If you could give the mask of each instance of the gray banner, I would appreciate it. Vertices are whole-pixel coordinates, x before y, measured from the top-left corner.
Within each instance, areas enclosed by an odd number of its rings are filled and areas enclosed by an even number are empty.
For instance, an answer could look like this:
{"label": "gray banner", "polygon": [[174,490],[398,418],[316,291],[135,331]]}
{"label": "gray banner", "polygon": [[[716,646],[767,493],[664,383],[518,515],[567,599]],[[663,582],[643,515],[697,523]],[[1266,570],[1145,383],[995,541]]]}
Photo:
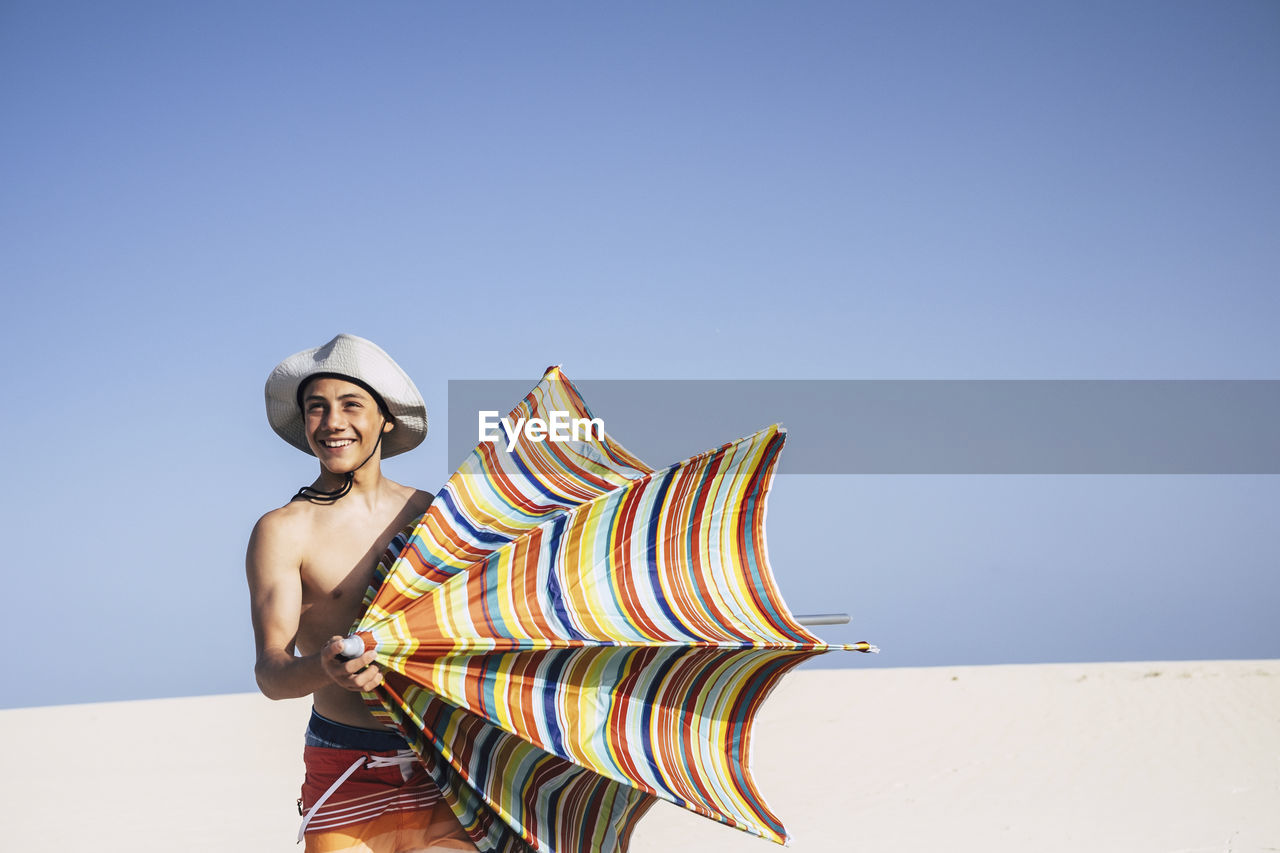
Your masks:
{"label": "gray banner", "polygon": [[[799,474],[1280,474],[1280,380],[973,380],[584,380],[573,382],[610,436],[651,466],[662,467],[777,422],[790,432],[778,472]],[[537,380],[450,380],[448,384],[448,454],[452,471],[478,443],[478,412],[496,409],[503,417],[531,390]]]}

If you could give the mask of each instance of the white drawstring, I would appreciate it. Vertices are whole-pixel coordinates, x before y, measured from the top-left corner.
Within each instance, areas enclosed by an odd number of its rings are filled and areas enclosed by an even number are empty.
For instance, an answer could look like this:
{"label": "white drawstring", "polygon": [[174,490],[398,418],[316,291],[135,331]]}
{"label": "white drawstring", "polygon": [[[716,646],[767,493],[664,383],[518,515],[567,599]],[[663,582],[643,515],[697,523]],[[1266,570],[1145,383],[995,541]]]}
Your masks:
{"label": "white drawstring", "polygon": [[373,768],[396,766],[400,769],[403,778],[407,780],[411,774],[410,769],[418,760],[416,755],[413,751],[406,749],[397,751],[394,755],[387,756],[381,755],[368,756],[369,761],[366,767]]}
{"label": "white drawstring", "polygon": [[410,750],[399,750],[393,755],[366,755],[359,758],[329,787],[305,814],[297,838],[297,842],[303,842],[306,828],[316,813],[332,794],[352,775],[363,766],[371,769],[384,767],[395,766],[399,768],[403,779],[407,780],[411,774],[410,768],[417,760],[417,755]]}

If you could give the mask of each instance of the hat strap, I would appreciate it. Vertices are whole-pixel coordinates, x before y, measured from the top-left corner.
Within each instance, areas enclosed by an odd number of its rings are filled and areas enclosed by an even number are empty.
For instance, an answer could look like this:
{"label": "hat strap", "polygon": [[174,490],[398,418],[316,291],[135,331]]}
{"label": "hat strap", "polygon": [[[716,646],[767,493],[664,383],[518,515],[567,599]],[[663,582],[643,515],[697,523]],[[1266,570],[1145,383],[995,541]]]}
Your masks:
{"label": "hat strap", "polygon": [[[344,483],[336,489],[327,491],[308,486],[301,487],[291,500],[305,500],[316,503],[325,504],[332,504],[346,495],[352,490],[354,482],[354,473],[368,463],[379,448],[383,433],[381,426],[373,449],[363,462],[353,470],[346,473]],[[388,422],[384,416],[383,427]]]}

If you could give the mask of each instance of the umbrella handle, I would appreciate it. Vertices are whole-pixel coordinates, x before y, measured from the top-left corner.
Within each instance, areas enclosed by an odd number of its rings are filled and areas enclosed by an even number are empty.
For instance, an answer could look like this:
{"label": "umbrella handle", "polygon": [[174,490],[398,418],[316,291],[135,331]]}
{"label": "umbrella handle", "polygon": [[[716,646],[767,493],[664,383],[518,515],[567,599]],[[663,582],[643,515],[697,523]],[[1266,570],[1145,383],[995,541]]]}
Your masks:
{"label": "umbrella handle", "polygon": [[[804,627],[824,625],[842,625],[850,622],[850,615],[842,613],[833,613],[829,614],[810,614],[793,616],[797,622]],[[870,653],[879,653],[881,649],[871,644],[863,641],[850,645],[843,646],[847,649]]]}
{"label": "umbrella handle", "polygon": [[344,638],[342,645],[340,656],[347,659],[354,659],[360,657],[367,650],[363,639],[355,634]]}
{"label": "umbrella handle", "polygon": [[831,614],[813,614],[799,615],[795,616],[796,621],[803,626],[834,625],[847,624],[851,621],[849,614],[839,613]]}

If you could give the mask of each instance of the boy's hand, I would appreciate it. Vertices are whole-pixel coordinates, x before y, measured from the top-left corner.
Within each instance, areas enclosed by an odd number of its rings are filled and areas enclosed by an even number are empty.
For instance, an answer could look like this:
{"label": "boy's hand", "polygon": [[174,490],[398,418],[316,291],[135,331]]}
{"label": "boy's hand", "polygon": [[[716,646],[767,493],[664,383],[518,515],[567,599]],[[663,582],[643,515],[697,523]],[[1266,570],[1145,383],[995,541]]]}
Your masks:
{"label": "boy's hand", "polygon": [[355,692],[369,692],[383,682],[383,676],[380,668],[373,664],[376,653],[370,649],[358,658],[346,660],[341,657],[343,637],[334,635],[321,651],[320,658],[325,672],[333,682],[347,690]]}

